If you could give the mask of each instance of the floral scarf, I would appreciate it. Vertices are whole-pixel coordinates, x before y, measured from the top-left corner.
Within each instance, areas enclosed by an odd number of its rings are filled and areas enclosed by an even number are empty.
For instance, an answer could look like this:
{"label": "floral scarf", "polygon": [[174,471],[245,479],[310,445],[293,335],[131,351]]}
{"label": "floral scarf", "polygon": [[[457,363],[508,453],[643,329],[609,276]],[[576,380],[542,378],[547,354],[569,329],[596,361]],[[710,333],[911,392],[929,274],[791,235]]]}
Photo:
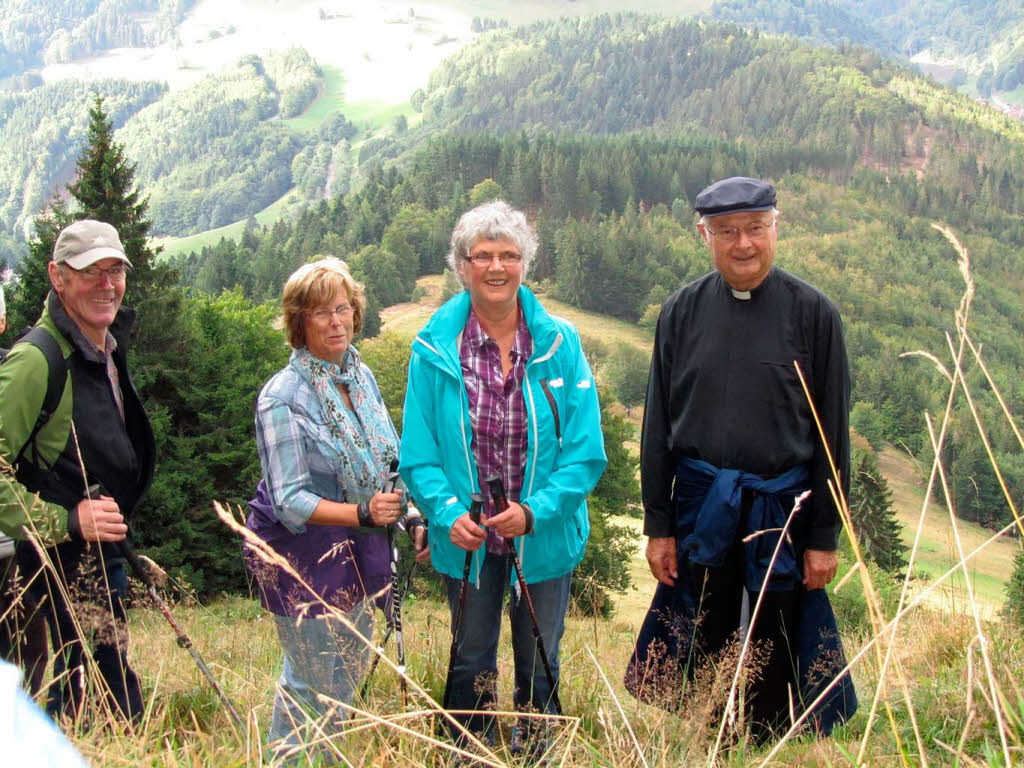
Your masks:
{"label": "floral scarf", "polygon": [[[390,418],[372,383],[355,347],[349,346],[340,367],[313,355],[305,348],[294,350],[291,360],[314,389],[322,406],[331,440],[321,451],[335,454],[338,478],[350,504],[368,499],[381,488],[389,469],[390,462],[398,456],[398,437]],[[338,389],[341,384],[347,388],[353,409],[347,407]]]}

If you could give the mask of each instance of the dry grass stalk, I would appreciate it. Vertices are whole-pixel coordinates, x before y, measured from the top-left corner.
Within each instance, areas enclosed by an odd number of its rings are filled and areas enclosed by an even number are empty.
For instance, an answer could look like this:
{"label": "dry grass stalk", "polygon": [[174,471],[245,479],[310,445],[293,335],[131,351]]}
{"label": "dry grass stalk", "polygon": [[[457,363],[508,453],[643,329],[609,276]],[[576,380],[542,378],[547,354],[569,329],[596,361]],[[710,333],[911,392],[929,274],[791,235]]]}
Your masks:
{"label": "dry grass stalk", "polygon": [[[104,640],[117,640],[126,630],[110,626],[113,614],[103,560],[102,548],[97,547],[104,584],[109,615],[104,616],[97,613],[97,606],[79,602],[79,597],[90,597],[69,581],[59,558],[55,563],[41,542],[41,536],[35,524],[36,516],[41,514],[43,503],[36,495],[28,506],[19,499],[18,503],[25,518],[25,538],[32,546],[42,567],[31,579],[43,578],[43,572],[47,571],[54,576],[47,584],[47,589],[53,584],[62,598],[71,609],[70,615],[77,637],[85,649],[83,658],[91,659],[90,638],[94,636],[92,630],[101,630]],[[80,731],[86,724],[86,704],[91,708],[90,716],[99,722],[99,727],[125,731],[134,736],[145,721],[139,726],[125,720],[111,708],[112,694],[108,684],[94,664],[87,660],[83,666],[65,670],[61,677],[51,680],[50,685],[75,675],[79,679],[72,683],[83,689],[82,704],[72,719],[64,718],[69,727]],[[6,460],[0,459],[0,482],[12,484],[15,471]],[[71,433],[77,447],[77,438],[72,420]],[[54,648],[55,655],[63,652],[64,648]],[[48,593],[46,598],[53,600],[53,595]],[[85,473],[80,461],[84,483]],[[83,622],[80,611],[88,621]],[[84,495],[88,496],[87,486]]]}
{"label": "dry grass stalk", "polygon": [[[1003,713],[996,680],[988,648],[988,641],[984,633],[970,573],[966,566],[962,541],[959,533],[952,496],[949,490],[944,468],[940,461],[938,466],[941,485],[949,513],[956,546],[968,594],[968,599],[976,629],[978,643],[984,664],[991,698],[990,705],[996,718],[1000,740],[1007,766],[1012,765],[1007,739]],[[934,448],[938,448],[930,415],[926,414],[926,421],[929,435]],[[959,376],[960,370],[958,366],[957,371]]]}
{"label": "dry grass stalk", "polygon": [[599,663],[591,648],[588,647],[587,650],[605,685],[629,734],[638,757],[644,768],[649,768],[646,758],[637,739],[633,729],[626,716],[618,697],[616,695],[603,669]]}
{"label": "dry grass stalk", "polygon": [[[861,549],[846,499],[842,492],[842,482],[822,423],[805,377],[798,361],[794,361],[794,366],[813,416],[832,474],[828,486],[854,555],[868,608],[868,614],[876,637],[880,636],[885,617],[881,602]],[[928,768],[927,755],[907,681],[898,660],[895,666],[897,679],[901,689],[914,734],[922,766]],[[883,648],[876,648],[875,652],[881,672],[875,694],[875,704],[879,700],[885,685],[887,667],[884,663]],[[892,712],[888,712],[894,738],[899,741],[899,736]],[[857,761],[861,762],[867,739],[868,727]],[[890,706],[886,700],[885,705],[888,711]]]}
{"label": "dry grass stalk", "polygon": [[[804,723],[814,708],[830,694],[842,675],[852,670],[880,641],[881,635],[875,634],[848,660],[846,666],[838,673],[836,678],[808,705],[805,711],[791,726],[789,730],[773,747],[757,766],[766,768],[790,738],[794,735]],[[1015,523],[1009,523],[965,556],[963,562],[955,564],[924,588],[899,611],[882,629],[888,631],[898,624],[907,614],[925,602],[931,594],[935,592],[955,573],[960,572],[964,564],[968,563],[995,541],[999,539],[1015,526]]]}
{"label": "dry grass stalk", "polygon": [[845,584],[861,569],[861,562],[855,562],[843,577],[842,576],[832,589],[833,593],[837,595]]}
{"label": "dry grass stalk", "polygon": [[[928,507],[938,470],[938,464],[941,454],[936,451],[930,472],[914,537],[905,572],[897,609],[898,616],[906,603],[910,587],[910,582],[919,549]],[[951,417],[957,388],[956,381],[931,353],[915,353],[930,358],[951,383],[944,412],[941,430],[938,440],[940,447],[944,443]],[[867,748],[868,736],[871,732],[882,689],[879,684],[874,693],[866,727],[858,753],[858,762],[862,761]],[[897,621],[892,626],[883,663],[880,672],[880,678],[884,680],[892,655],[899,626]],[[962,346],[958,355],[964,354]]]}
{"label": "dry grass stalk", "polygon": [[[488,764],[501,766],[500,758],[471,732],[466,728],[448,711],[444,709],[413,679],[374,644],[371,638],[367,638],[355,627],[344,613],[325,601],[302,578],[271,546],[235,519],[234,515],[218,502],[214,502],[215,511],[223,523],[244,539],[247,545],[261,558],[282,568],[306,590],[323,609],[345,626],[347,630],[358,636],[363,643],[400,677],[404,679],[421,698],[430,705],[431,711],[443,717],[483,753]],[[432,737],[420,734],[421,738],[436,747],[460,752],[464,751]],[[400,732],[406,729],[380,717],[379,722]],[[570,721],[576,718],[547,715],[546,720]],[[481,759],[479,755],[466,754]],[[365,716],[369,714],[356,710]]]}
{"label": "dry grass stalk", "polygon": [[[985,451],[1007,503],[1022,535],[1024,535],[1024,524],[1006,484],[1003,474],[1000,469],[969,388],[958,359],[956,369],[956,375],[963,384],[962,389],[967,403],[970,410]],[[957,329],[963,338],[967,338],[966,326]],[[947,343],[952,348],[952,343],[947,333]]]}
{"label": "dry grass stalk", "polygon": [[775,547],[759,591],[755,605],[750,615],[749,626],[741,647],[734,674],[714,745],[708,759],[708,767],[712,766],[718,755],[727,724],[735,715],[736,697],[744,662],[748,654],[753,636],[753,629],[757,621],[770,578],[783,544],[789,540],[788,532],[792,521],[806,499],[810,496],[810,491],[803,491],[795,500]]}
{"label": "dry grass stalk", "polygon": [[969,336],[965,334],[964,339],[971,350],[980,369],[984,373],[987,382],[991,391],[996,398],[1003,412],[1007,422],[1022,449],[1024,449],[1024,438],[999,389],[995,383],[985,363],[980,350],[973,342]]}

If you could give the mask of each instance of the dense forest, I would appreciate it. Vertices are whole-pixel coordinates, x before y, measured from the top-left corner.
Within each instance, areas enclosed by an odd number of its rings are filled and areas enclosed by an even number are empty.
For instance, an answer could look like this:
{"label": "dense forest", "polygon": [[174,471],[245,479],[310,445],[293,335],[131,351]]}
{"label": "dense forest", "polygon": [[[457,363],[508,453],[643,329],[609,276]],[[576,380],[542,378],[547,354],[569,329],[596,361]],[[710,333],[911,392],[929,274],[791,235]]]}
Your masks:
{"label": "dense forest", "polygon": [[433,74],[422,105],[425,129],[497,133],[542,129],[600,134],[650,129],[661,133],[683,129],[727,138],[766,158],[761,167],[771,175],[801,168],[843,183],[865,169],[922,179],[906,204],[1010,229],[1015,240],[1024,236],[1018,222],[1004,218],[1024,212],[1024,187],[1012,181],[1024,175],[1024,125],[863,49],[841,52],[801,46],[727,25],[606,16],[595,20],[567,20],[490,33],[484,41],[450,58]]}
{"label": "dense forest", "polygon": [[88,121],[87,112],[94,93],[104,97],[107,110],[114,124],[120,125],[141,108],[159,99],[165,93],[165,86],[155,83],[120,81],[103,81],[87,89],[79,82],[67,80],[21,92],[0,91],[0,258],[13,265],[20,258],[24,249],[23,239],[31,233],[30,221],[42,210],[61,182],[69,180],[75,159],[84,145]]}
{"label": "dense forest", "polygon": [[[436,139],[414,156],[409,173],[377,172],[356,194],[311,208],[294,223],[279,222],[270,228],[249,227],[240,242],[227,241],[174,261],[184,283],[213,294],[238,285],[253,301],[272,298],[290,271],[318,251],[348,255],[358,275],[369,283],[375,307],[410,299],[416,275],[440,271],[445,238],[459,211],[497,193],[534,212],[542,246],[529,279],[540,290],[580,307],[651,327],[661,302],[681,284],[708,271],[707,256],[693,228],[689,205],[675,193],[691,183],[698,187],[736,170],[760,171],[734,147],[701,139],[519,137],[449,137]],[[895,209],[883,190],[844,188],[800,174],[785,174],[779,180],[783,218],[779,263],[821,288],[835,300],[843,313],[854,376],[855,426],[873,440],[886,439],[905,446],[925,460],[929,452],[921,413],[940,404],[944,382],[923,364],[898,358],[910,349],[941,350],[964,285],[948,243],[929,226],[932,219]],[[966,234],[979,286],[974,319],[997,383],[1015,413],[1024,408],[1024,353],[1018,343],[1024,328],[1019,302],[1018,259],[1006,260],[1004,244],[982,232]],[[960,514],[989,525],[1003,524],[1010,513],[990,472],[967,413],[958,414],[950,459]],[[616,194],[608,196],[609,210],[592,204],[594,188],[580,189],[598,159],[615,170]],[[1024,468],[1010,433],[994,435],[998,455],[1015,483],[1024,482]],[[576,208],[565,201],[566,186],[576,192]],[[987,415],[995,415],[996,402],[983,400]],[[663,181],[677,175],[678,188]]]}
{"label": "dense forest", "polygon": [[338,112],[309,134],[291,129],[283,120],[301,113],[317,96],[321,72],[303,49],[287,49],[263,57],[247,56],[226,70],[183,90],[168,93],[165,85],[150,82],[102,81],[86,87],[70,79],[20,92],[0,91],[0,258],[13,265],[22,257],[25,237],[30,234],[28,223],[69,177],[72,160],[82,150],[92,93],[101,95],[145,189],[150,195],[155,234],[184,234],[214,228],[258,212],[296,186],[311,201],[323,196],[333,169],[334,191],[346,191],[350,172],[350,140],[357,129]]}
{"label": "dense forest", "polygon": [[93,55],[114,47],[154,45],[171,38],[176,26],[196,0],[22,0],[0,0],[0,84],[7,77],[46,64],[61,63],[75,58]]}
{"label": "dense forest", "polygon": [[[299,48],[258,58],[252,55],[184,90],[166,93],[157,85],[104,84],[96,88],[107,96],[122,90],[131,110],[114,109],[115,123],[151,199],[155,234],[185,235],[221,226],[262,210],[289,191],[307,202],[347,191],[351,180],[395,159],[405,165],[410,151],[437,133],[508,133],[553,131],[602,135],[646,131],[669,137],[684,131],[728,141],[769,176],[798,171],[844,183],[873,184],[880,174],[909,210],[985,222],[1016,242],[1024,238],[1017,215],[1024,207],[1024,188],[1012,181],[1024,174],[1024,126],[863,48],[832,50],[802,46],[728,24],[662,20],[630,14],[494,29],[445,62],[411,101],[424,117],[417,127],[355,138],[358,128],[339,113],[317,127],[296,127],[287,118],[301,114],[317,96],[323,76],[309,54]],[[62,181],[86,123],[84,94],[60,103],[61,84],[0,95],[0,128],[11,136],[0,151],[0,190],[5,194],[0,229],[9,263],[20,258],[24,224]],[[24,125],[43,128],[24,149]],[[591,200],[605,212],[622,206]]]}
{"label": "dense forest", "polygon": [[952,0],[925,3],[905,0],[718,0],[707,14],[709,18],[760,28],[774,34],[785,34],[816,43],[837,46],[848,44],[864,45],[886,56],[911,57],[926,51],[934,61],[953,61],[957,66],[952,78],[954,84],[962,84],[969,72],[977,76],[976,86],[983,96],[989,96],[992,90],[1012,91],[1024,83],[1024,8],[1013,0],[975,2]]}
{"label": "dense forest", "polygon": [[293,179],[293,162],[301,150],[325,147],[329,158],[335,147],[352,135],[353,129],[343,117],[326,124],[318,135],[306,136],[292,130],[281,120],[301,113],[316,96],[320,73],[313,59],[302,49],[292,49],[259,57],[252,55],[242,58],[236,65],[187,89],[174,92],[135,115],[118,133],[136,167],[139,182],[149,191],[155,234],[184,234],[218,227],[262,210],[298,183],[306,182],[315,194],[318,184],[309,184],[302,173]]}

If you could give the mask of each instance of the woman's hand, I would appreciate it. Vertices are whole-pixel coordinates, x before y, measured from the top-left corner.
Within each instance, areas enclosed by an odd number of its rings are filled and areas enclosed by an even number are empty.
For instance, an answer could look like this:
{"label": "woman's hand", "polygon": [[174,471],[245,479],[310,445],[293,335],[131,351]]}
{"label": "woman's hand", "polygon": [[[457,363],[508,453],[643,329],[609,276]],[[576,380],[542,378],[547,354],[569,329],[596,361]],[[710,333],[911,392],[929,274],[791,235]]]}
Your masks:
{"label": "woman's hand", "polygon": [[401,513],[401,492],[378,492],[368,501],[369,511],[374,525],[381,527],[392,524],[397,521]]}
{"label": "woman's hand", "polygon": [[523,535],[526,531],[526,513],[518,503],[510,501],[507,508],[500,513],[486,519],[484,524],[495,529],[498,534],[504,538],[513,538]]}
{"label": "woman's hand", "polygon": [[458,547],[466,551],[475,551],[486,541],[486,532],[478,523],[474,523],[468,512],[457,518],[450,531],[450,540]]}
{"label": "woman's hand", "polygon": [[415,561],[421,563],[426,562],[430,556],[430,550],[427,539],[427,527],[424,525],[417,525],[413,531],[413,543],[415,551]]}

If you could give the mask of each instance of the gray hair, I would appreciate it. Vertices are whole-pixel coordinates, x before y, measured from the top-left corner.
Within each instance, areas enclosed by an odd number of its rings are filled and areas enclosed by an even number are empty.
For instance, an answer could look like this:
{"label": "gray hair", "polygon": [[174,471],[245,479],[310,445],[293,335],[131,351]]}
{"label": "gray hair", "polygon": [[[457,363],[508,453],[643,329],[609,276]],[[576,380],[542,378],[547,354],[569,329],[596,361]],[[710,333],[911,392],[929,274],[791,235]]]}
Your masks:
{"label": "gray hair", "polygon": [[494,200],[477,206],[461,216],[452,232],[450,249],[446,257],[447,264],[461,284],[465,287],[459,266],[467,259],[472,247],[481,240],[504,240],[514,243],[522,256],[522,268],[524,279],[538,247],[538,241],[523,212],[513,208],[503,200]]}

